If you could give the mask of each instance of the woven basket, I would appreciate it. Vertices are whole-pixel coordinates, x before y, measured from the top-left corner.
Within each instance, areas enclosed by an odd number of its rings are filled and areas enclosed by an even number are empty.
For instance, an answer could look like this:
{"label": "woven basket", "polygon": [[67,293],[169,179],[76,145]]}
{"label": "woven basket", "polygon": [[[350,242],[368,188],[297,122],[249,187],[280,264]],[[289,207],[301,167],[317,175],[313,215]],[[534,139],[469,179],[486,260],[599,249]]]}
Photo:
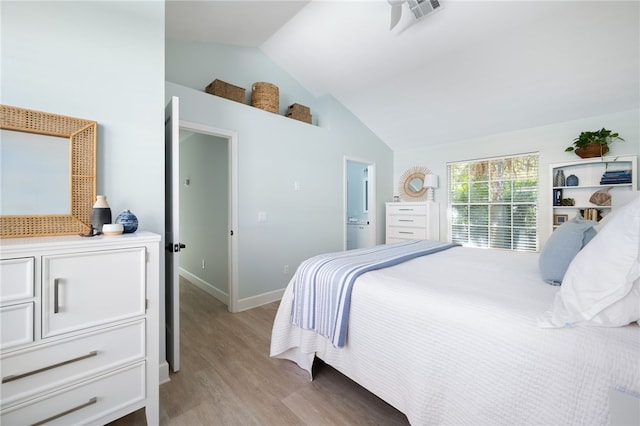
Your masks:
{"label": "woven basket", "polygon": [[312,122],[312,116],[310,112],[310,108],[306,106],[300,104],[294,103],[288,107],[286,115],[288,117],[294,119],[311,124]]}
{"label": "woven basket", "polygon": [[277,86],[273,84],[265,82],[257,82],[252,85],[251,101],[251,105],[257,108],[274,113],[279,113],[279,90]]}
{"label": "woven basket", "polygon": [[228,83],[221,80],[216,79],[208,85],[205,89],[206,92],[211,94],[245,104],[245,89]]}

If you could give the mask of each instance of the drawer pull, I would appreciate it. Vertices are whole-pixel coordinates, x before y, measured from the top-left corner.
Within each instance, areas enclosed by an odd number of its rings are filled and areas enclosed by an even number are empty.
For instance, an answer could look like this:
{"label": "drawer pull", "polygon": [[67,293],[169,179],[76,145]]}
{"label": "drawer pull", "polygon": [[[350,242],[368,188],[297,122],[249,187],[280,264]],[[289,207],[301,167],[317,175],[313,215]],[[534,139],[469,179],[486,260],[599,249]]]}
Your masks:
{"label": "drawer pull", "polygon": [[79,410],[86,407],[97,403],[97,397],[93,397],[87,401],[87,402],[65,411],[33,424],[30,426],[39,426],[52,421],[56,419],[60,418],[66,415]]}
{"label": "drawer pull", "polygon": [[413,235],[413,232],[407,231],[399,231],[400,234],[406,234]]}
{"label": "drawer pull", "polygon": [[402,222],[414,222],[414,220],[412,219],[400,219],[397,221]]}
{"label": "drawer pull", "polygon": [[60,313],[59,312],[59,279],[55,278],[57,279],[54,279],[54,314]]}
{"label": "drawer pull", "polygon": [[88,354],[64,361],[35,370],[17,375],[13,375],[7,376],[2,379],[3,384],[33,375],[46,371],[69,364],[89,358],[97,356],[97,351],[92,351],[88,353]]}

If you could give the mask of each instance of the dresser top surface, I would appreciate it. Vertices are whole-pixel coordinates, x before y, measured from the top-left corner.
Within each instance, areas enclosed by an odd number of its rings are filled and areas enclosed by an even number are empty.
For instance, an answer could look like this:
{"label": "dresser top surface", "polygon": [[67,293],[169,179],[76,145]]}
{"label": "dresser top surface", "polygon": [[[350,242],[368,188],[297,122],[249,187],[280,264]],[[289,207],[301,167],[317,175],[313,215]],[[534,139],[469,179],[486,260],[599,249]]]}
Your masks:
{"label": "dresser top surface", "polygon": [[421,201],[423,202],[387,202],[384,204],[388,205],[392,205],[390,206],[396,205],[400,206],[404,205],[417,206],[425,205],[429,202],[425,201]]}
{"label": "dresser top surface", "polygon": [[76,235],[36,237],[8,238],[0,239],[0,253],[10,251],[17,251],[25,249],[32,250],[37,249],[41,250],[63,248],[76,247],[84,249],[92,249],[111,248],[125,245],[153,243],[160,241],[160,235],[154,233],[143,231],[139,231],[129,234],[123,234],[115,236],[106,236],[102,235],[91,237],[84,237]]}

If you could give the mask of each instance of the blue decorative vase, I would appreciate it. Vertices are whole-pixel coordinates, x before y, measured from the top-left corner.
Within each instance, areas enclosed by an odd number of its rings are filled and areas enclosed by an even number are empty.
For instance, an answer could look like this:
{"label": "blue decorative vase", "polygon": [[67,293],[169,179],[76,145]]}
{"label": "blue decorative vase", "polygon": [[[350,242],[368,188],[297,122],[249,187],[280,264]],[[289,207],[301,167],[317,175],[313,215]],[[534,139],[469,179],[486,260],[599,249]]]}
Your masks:
{"label": "blue decorative vase", "polygon": [[566,186],[578,186],[579,182],[579,181],[578,177],[572,174],[573,175],[569,175],[566,179]]}
{"label": "blue decorative vase", "polygon": [[116,224],[123,224],[123,233],[132,233],[136,231],[138,227],[138,220],[136,216],[128,210],[127,210],[120,213],[117,217],[115,221]]}

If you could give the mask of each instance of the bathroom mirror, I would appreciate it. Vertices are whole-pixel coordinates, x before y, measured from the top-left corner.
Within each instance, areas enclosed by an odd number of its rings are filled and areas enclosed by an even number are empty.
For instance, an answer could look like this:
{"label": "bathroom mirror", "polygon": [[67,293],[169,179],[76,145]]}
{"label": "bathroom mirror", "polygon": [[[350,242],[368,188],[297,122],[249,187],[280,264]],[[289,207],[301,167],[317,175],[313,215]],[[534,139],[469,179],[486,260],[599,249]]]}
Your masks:
{"label": "bathroom mirror", "polygon": [[96,153],[97,123],[93,121],[4,105],[0,105],[0,128],[2,133],[0,141],[0,184],[3,190],[2,205],[0,209],[0,238],[75,234],[85,234],[89,231],[92,206],[96,196]]}
{"label": "bathroom mirror", "polygon": [[402,201],[409,202],[413,202],[424,201],[427,196],[427,188],[423,187],[425,175],[431,173],[429,169],[421,166],[415,166],[406,170],[399,179],[398,188],[398,192]]}

